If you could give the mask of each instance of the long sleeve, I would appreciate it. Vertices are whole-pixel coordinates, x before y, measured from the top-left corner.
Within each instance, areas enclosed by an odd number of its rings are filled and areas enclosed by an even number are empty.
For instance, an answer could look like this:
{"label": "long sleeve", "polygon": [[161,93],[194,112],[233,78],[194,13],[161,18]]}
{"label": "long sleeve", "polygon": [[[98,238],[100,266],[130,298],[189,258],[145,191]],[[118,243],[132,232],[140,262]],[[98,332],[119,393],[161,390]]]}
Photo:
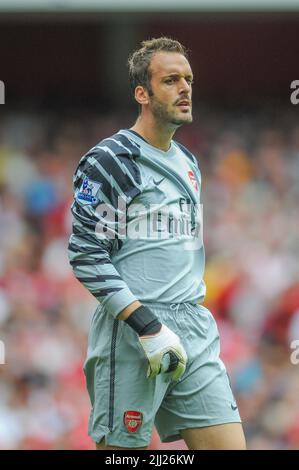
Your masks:
{"label": "long sleeve", "polygon": [[116,135],[103,141],[91,150],[81,159],[74,176],[74,201],[71,209],[73,217],[73,229],[69,242],[69,255],[70,263],[77,278],[105,307],[108,313],[115,317],[127,306],[137,299],[123,280],[111,261],[111,254],[122,246],[121,234],[125,227],[126,207],[141,191],[141,176],[135,160],[139,150],[137,146],[122,136]]}

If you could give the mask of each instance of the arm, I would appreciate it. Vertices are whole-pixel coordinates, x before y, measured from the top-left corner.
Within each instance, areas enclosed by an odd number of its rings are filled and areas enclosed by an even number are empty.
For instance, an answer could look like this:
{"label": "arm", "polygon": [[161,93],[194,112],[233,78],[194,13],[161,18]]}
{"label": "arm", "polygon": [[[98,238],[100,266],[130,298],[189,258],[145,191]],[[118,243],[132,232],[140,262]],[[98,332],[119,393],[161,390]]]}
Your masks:
{"label": "arm", "polygon": [[120,320],[127,320],[128,318],[134,311],[135,310],[142,305],[139,301],[135,301],[132,303],[127,307],[123,310],[121,312],[118,316],[117,318]]}
{"label": "arm", "polygon": [[72,207],[73,221],[73,229],[69,243],[69,255],[70,263],[77,278],[105,307],[108,313],[115,317],[125,308],[137,300],[114,266],[111,261],[111,253],[121,242],[118,237],[121,226],[121,220],[125,215],[126,207],[136,195],[140,193],[141,180],[137,172],[137,165],[127,157],[127,166],[121,165],[120,161],[102,148],[96,148],[87,153],[80,162],[74,177],[74,191],[75,195]]}

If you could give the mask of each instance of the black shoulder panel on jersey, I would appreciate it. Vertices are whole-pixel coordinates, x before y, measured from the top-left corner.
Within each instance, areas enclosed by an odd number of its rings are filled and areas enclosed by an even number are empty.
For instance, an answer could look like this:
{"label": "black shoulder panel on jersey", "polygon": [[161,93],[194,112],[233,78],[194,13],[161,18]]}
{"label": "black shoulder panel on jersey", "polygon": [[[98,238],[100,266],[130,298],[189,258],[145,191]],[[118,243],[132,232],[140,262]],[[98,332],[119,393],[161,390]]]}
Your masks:
{"label": "black shoulder panel on jersey", "polygon": [[[80,171],[93,181],[101,183],[101,190],[109,199],[113,205],[117,206],[117,201],[118,197],[123,197],[123,195],[132,199],[140,193],[141,175],[135,160],[140,154],[138,147],[132,144],[129,139],[119,134],[116,134],[111,137],[103,140],[88,152],[81,160],[77,168],[76,172]],[[82,177],[78,178],[75,184],[76,189],[82,184]]]}
{"label": "black shoulder panel on jersey", "polygon": [[194,155],[184,146],[176,141],[174,141],[175,143],[185,154],[195,165],[197,165],[197,161]]}
{"label": "black shoulder panel on jersey", "polygon": [[141,179],[140,172],[137,165],[136,165],[135,161],[140,155],[140,149],[139,145],[133,142],[128,138],[125,135],[117,133],[110,137],[103,140],[99,145],[108,147],[122,163],[132,175],[135,180],[138,184],[141,184]]}

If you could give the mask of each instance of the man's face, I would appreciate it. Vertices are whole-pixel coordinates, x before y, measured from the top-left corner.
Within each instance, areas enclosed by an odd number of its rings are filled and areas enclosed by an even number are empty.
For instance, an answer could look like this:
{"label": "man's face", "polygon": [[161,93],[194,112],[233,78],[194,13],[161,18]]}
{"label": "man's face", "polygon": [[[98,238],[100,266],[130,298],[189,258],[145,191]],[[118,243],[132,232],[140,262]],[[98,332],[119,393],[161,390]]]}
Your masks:
{"label": "man's face", "polygon": [[174,52],[157,52],[152,58],[150,66],[151,76],[151,85],[153,94],[149,98],[149,107],[155,119],[162,124],[169,124],[173,126],[178,127],[183,124],[192,122],[192,101],[191,103],[193,75],[189,62],[182,54]]}

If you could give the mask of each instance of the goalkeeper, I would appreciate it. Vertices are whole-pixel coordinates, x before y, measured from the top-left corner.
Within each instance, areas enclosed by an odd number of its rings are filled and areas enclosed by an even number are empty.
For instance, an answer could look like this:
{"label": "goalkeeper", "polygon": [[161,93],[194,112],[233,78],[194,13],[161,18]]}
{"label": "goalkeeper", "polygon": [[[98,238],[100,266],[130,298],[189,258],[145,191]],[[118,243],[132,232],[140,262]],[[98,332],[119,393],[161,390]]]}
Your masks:
{"label": "goalkeeper", "polygon": [[129,72],[132,91],[141,111],[132,129],[124,129],[103,140],[84,155],[80,161],[74,176],[73,229],[69,245],[70,262],[77,278],[98,300],[99,304],[92,320],[84,369],[92,407],[89,422],[89,433],[99,449],[146,449],[150,442],[154,424],[163,442],[168,442],[183,438],[190,449],[244,449],[245,442],[237,406],[232,393],[225,367],[219,357],[219,334],[213,315],[201,304],[205,296],[204,271],[204,254],[200,200],[201,177],[195,156],[172,138],[177,128],[192,121],[192,72],[184,47],[178,42],[165,37],[142,42],[141,48],[132,54],[129,60]]}

